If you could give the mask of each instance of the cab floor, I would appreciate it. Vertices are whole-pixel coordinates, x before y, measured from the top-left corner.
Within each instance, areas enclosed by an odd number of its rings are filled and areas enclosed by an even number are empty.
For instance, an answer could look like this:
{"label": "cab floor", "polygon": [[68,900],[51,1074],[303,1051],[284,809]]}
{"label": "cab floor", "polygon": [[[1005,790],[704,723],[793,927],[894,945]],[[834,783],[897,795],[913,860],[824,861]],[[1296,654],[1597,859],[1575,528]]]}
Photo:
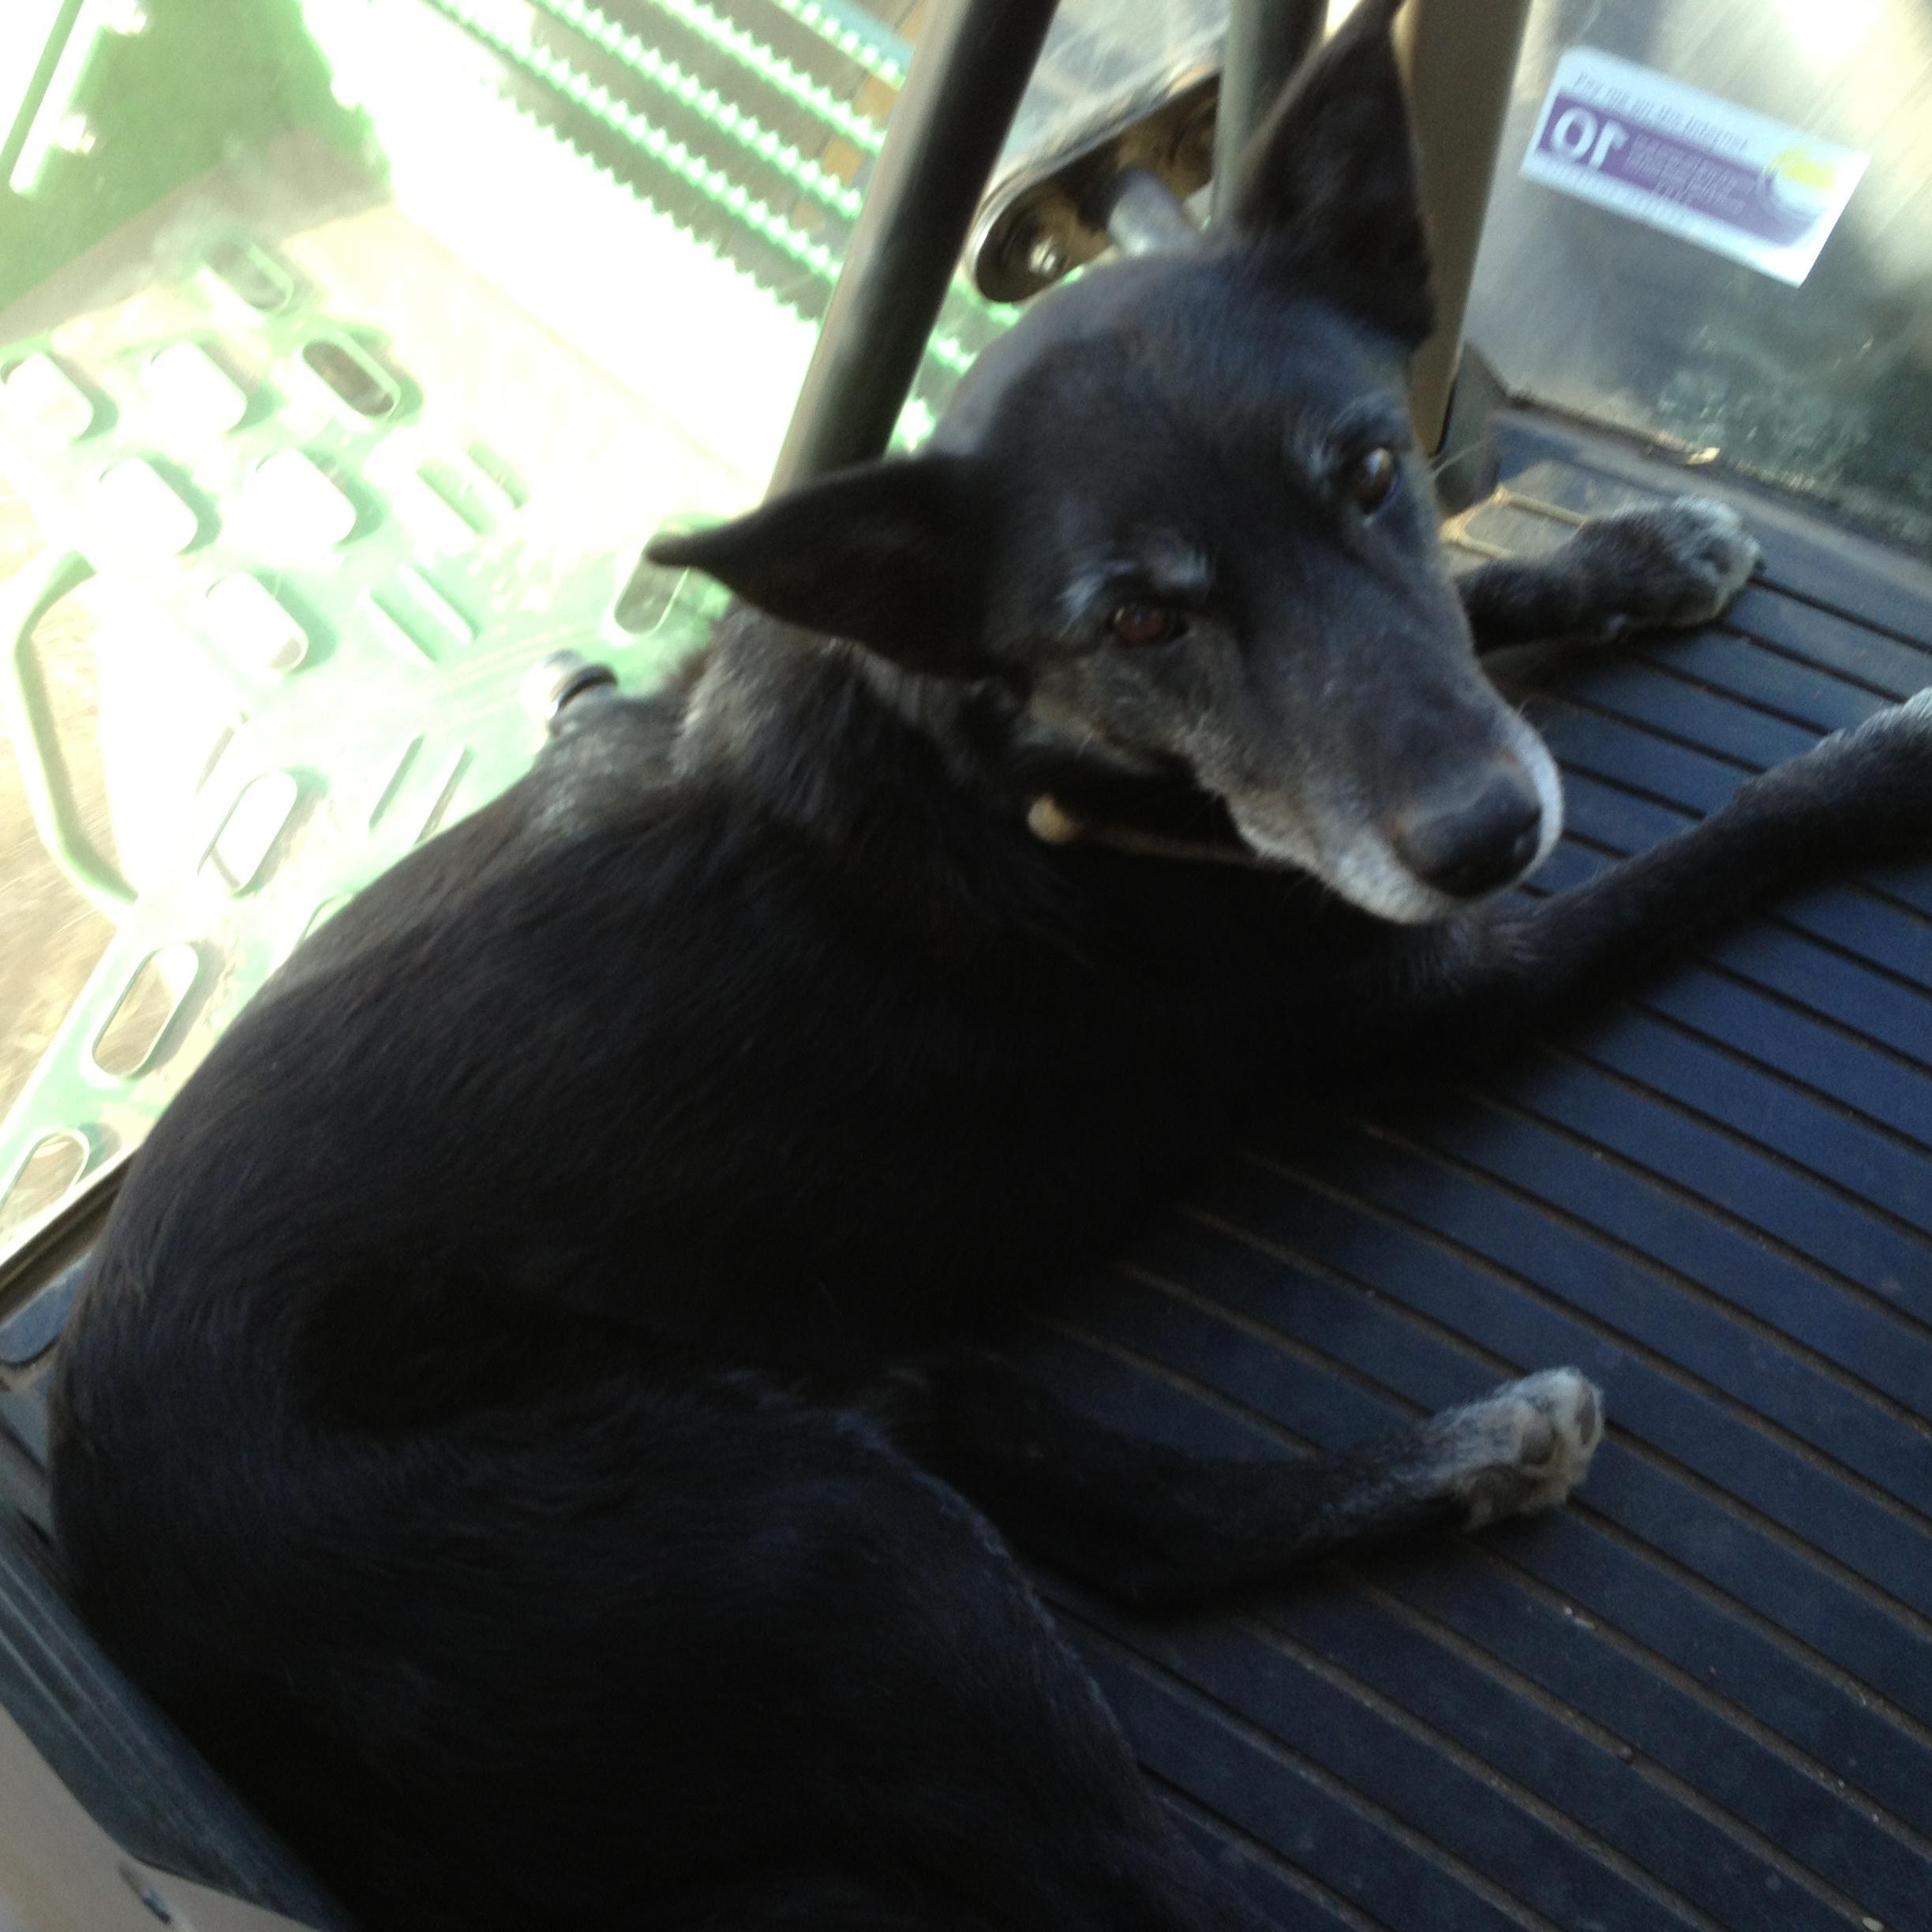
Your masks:
{"label": "cab floor", "polygon": [[[1173,1807],[1286,1924],[1397,1932],[1926,1931],[1932,1912],[1932,864],[1892,865],[1793,897],[1473,1085],[1369,1112],[1308,1115],[1235,1160],[1070,1297],[1032,1347],[1065,1391],[1122,1425],[1223,1454],[1345,1445],[1534,1368],[1574,1363],[1606,1391],[1608,1432],[1586,1487],[1557,1515],[1326,1567],[1205,1616],[1145,1619],[1042,1579]],[[1500,489],[1458,526],[1473,545],[1515,549],[1560,539],[1576,513],[1692,489],[1734,500],[1763,543],[1762,571],[1720,625],[1557,662],[1530,706],[1566,767],[1570,829],[1537,886],[1568,886],[1707,813],[1748,774],[1932,682],[1932,573],[1773,500],[1539,417],[1512,414],[1500,426]]]}
{"label": "cab floor", "polygon": [[[1374,1932],[1928,1932],[1932,1914],[1932,863],[1891,865],[1794,896],[1477,1084],[1369,1111],[1309,1114],[1242,1155],[1058,1303],[1025,1347],[1069,1398],[1130,1428],[1221,1453],[1343,1446],[1537,1367],[1575,1364],[1605,1390],[1609,1428],[1587,1485],[1556,1515],[1331,1565],[1200,1616],[1133,1617],[1045,1575],[1041,1581],[1174,1810],[1282,1925]],[[1578,514],[1691,489],[1734,500],[1764,545],[1764,567],[1720,625],[1546,665],[1530,705],[1567,769],[1570,829],[1537,885],[1559,888],[1695,820],[1752,773],[1932,682],[1932,572],[1761,493],[1724,487],[1621,444],[1515,413],[1499,425],[1500,489],[1454,527],[1471,550],[1559,541]],[[96,1653],[64,1608],[17,1514],[0,1551],[0,1700],[130,1849],[323,1923],[331,1910]],[[71,1285],[57,1283],[0,1331],[4,1360],[44,1360]],[[24,1455],[0,1456],[0,1501],[31,1518],[37,1484]],[[36,1418],[27,1391],[0,1417],[31,1445]]]}

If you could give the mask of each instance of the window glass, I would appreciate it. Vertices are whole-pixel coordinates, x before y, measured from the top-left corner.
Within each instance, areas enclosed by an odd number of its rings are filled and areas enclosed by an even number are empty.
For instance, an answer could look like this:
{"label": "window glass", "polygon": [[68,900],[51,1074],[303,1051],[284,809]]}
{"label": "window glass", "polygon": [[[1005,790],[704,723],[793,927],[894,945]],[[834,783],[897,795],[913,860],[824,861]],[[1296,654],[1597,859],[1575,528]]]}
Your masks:
{"label": "window glass", "polygon": [[[927,6],[887,0],[7,0],[0,35],[0,1259],[48,1212],[125,1156],[218,1032],[297,940],[367,878],[513,779],[541,736],[518,691],[534,661],[568,647],[644,685],[699,640],[719,599],[703,582],[637,567],[640,540],[665,519],[737,508],[764,486]],[[1521,392],[1743,465],[1920,543],[1932,530],[1931,114],[1932,15],[1918,0],[1546,0],[1533,10],[1472,310],[1470,334]],[[1870,160],[1810,275],[1798,286],[1521,174],[1559,61],[1578,47],[1624,59]],[[1225,0],[1065,0],[1008,152],[1009,167],[1193,73],[1215,54]],[[945,304],[901,428],[915,440],[971,359],[1011,318],[959,281]]]}
{"label": "window glass", "polygon": [[[1479,265],[1469,331],[1512,389],[1585,416],[1614,423],[1804,492],[1917,548],[1932,537],[1932,7],[1910,0],[1548,0],[1533,9]],[[1729,159],[1747,159],[1769,209],[1739,210],[1769,247],[1778,219],[1797,230],[1842,183],[1844,151],[1870,157],[1814,266],[1796,285],[1705,244],[1523,175],[1559,63],[1582,49],[1634,66],[1654,78],[1637,82],[1636,116],[1595,110],[1589,129],[1572,120],[1568,137],[1589,137],[1583,162],[1627,133],[1646,138],[1646,88],[1673,81],[1789,130],[1762,145],[1713,155],[1734,125],[1717,112],[1658,153],[1687,205],[1708,208]],[[1603,159],[1614,174],[1628,149],[1613,148]],[[1707,167],[1718,179],[1686,180],[1688,170]]]}

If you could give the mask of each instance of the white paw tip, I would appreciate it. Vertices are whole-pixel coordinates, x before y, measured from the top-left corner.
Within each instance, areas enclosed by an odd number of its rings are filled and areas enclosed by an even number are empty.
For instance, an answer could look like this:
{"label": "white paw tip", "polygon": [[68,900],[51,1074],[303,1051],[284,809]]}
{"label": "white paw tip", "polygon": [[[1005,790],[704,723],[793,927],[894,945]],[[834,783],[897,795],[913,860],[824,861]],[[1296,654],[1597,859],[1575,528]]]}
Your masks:
{"label": "white paw tip", "polygon": [[1932,687],[1925,687],[1904,700],[1881,708],[1859,725],[1833,733],[1823,742],[1826,747],[1842,745],[1853,753],[1873,743],[1886,743],[1902,736],[1913,748],[1916,755],[1922,736],[1932,724]]}
{"label": "white paw tip", "polygon": [[1676,507],[1696,513],[1715,528],[1732,536],[1741,537],[1747,534],[1744,519],[1733,507],[1718,500],[1704,496],[1688,496],[1676,499]]}
{"label": "white paw tip", "polygon": [[1475,1528],[1502,1516],[1541,1511],[1560,1505],[1586,1476],[1604,1430],[1601,1391],[1574,1368],[1547,1370],[1503,1386],[1465,1413],[1480,1417],[1492,1428],[1491,1458],[1473,1473],[1468,1485],[1469,1526]]}

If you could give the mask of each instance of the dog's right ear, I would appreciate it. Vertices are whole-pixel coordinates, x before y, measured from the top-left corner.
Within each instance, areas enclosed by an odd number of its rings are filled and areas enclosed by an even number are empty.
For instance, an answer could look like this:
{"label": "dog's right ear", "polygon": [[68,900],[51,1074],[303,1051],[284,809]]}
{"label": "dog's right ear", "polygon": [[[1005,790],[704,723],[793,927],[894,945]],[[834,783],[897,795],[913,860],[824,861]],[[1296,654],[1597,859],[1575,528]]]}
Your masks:
{"label": "dog's right ear", "polygon": [[1296,74],[1242,155],[1231,219],[1237,234],[1275,257],[1296,280],[1331,294],[1365,319],[1389,330],[1413,348],[1434,328],[1428,248],[1421,213],[1413,140],[1392,39],[1392,25],[1402,0],[1361,0],[1353,13]]}
{"label": "dog's right ear", "polygon": [[702,569],[752,605],[786,623],[856,642],[912,669],[944,675],[978,676],[990,669],[980,642],[984,587],[981,573],[983,506],[975,464],[968,457],[928,455],[856,466],[786,492],[742,517],[711,528],[653,537],[645,552],[653,563]]}

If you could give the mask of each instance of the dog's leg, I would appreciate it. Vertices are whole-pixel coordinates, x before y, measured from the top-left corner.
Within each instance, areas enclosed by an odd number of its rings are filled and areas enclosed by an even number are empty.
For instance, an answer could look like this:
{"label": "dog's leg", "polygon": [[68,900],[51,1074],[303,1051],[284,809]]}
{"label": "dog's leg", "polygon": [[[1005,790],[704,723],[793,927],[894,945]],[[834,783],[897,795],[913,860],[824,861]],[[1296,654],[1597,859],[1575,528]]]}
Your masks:
{"label": "dog's leg", "polygon": [[1606,995],[1776,892],[1821,872],[1932,844],[1932,687],[1907,702],[1882,708],[1858,727],[1832,734],[1808,752],[1751,778],[1699,825],[1616,866],[1587,884],[1529,906],[1508,901],[1435,927],[1412,928],[1392,942],[1383,972],[1361,972],[1333,988],[1339,1026],[1349,1015],[1390,1050],[1406,1053],[1438,1045],[1456,1054],[1488,1049],[1585,1002]]}
{"label": "dog's leg", "polygon": [[1206,1458],[1123,1435],[1069,1410],[1037,1385],[998,1361],[973,1361],[935,1380],[936,1457],[944,1473],[1018,1543],[1111,1595],[1136,1604],[1178,1604],[1263,1579],[1350,1544],[1433,1528],[1476,1528],[1501,1517],[1546,1510],[1563,1502],[1585,1473],[1602,1431],[1601,1406],[1595,1388],[1574,1369],[1554,1369],[1502,1386],[1485,1398],[1338,1456],[1308,1462]]}
{"label": "dog's leg", "polygon": [[822,1878],[788,1870],[776,1878],[754,1879],[682,1907],[650,1922],[681,1932],[986,1932],[987,1919],[968,1903],[931,1897],[902,1882],[870,1883],[837,1875]]}
{"label": "dog's leg", "polygon": [[[1291,1932],[1290,1927],[1265,1923],[1226,1889],[1224,1881],[1176,1837],[1171,1896],[1121,1896],[1090,1910],[1089,1901],[1075,1894],[1045,1902],[1043,1909],[992,1915],[972,1899],[934,1892],[901,1874],[864,1882],[837,1876],[822,1880],[794,1871],[757,1879],[640,1923],[670,1932],[993,1932],[993,1927],[1050,1926],[1057,1932],[1110,1932],[1128,1925],[1151,1932]],[[988,1840],[987,1853],[1024,1859],[1034,1847],[1014,1836],[1002,1844]]]}
{"label": "dog's leg", "polygon": [[[853,1412],[811,1406],[756,1375],[680,1372],[651,1342],[555,1320],[535,1337],[514,1332],[520,1402],[499,1394],[432,1428],[343,1434],[273,1470],[266,1494],[307,1496],[302,1532],[264,1552],[155,1682],[191,1733],[293,1836],[371,1932],[527,1932],[635,1925],[705,1932],[964,1932],[997,1926],[1082,1932],[1268,1932],[1185,1840],[1149,1788],[1097,1689],[985,1518]],[[152,1594],[87,1599],[125,1661],[142,1666]],[[230,1508],[242,1485],[232,1473],[215,1486]]]}
{"label": "dog's leg", "polygon": [[1634,629],[1689,627],[1712,620],[1732,601],[1754,569],[1762,553],[1734,510],[1713,500],[1685,498],[1671,503],[1591,519],[1556,551],[1537,559],[1502,559],[1481,565],[1458,578],[1457,585],[1479,652],[1558,638],[1604,642]]}

